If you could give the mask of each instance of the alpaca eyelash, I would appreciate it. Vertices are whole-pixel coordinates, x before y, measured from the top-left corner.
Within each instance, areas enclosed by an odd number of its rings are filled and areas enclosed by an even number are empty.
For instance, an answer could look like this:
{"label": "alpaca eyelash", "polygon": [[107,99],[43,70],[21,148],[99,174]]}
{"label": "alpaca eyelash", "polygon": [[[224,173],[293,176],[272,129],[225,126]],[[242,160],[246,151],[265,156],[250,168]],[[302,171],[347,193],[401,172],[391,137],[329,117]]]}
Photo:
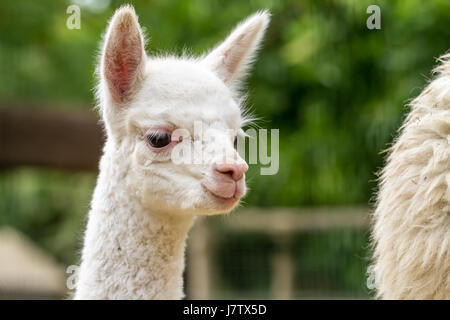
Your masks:
{"label": "alpaca eyelash", "polygon": [[155,131],[151,131],[151,132],[144,135],[145,137],[149,138],[153,138],[159,134],[163,134],[166,133],[170,135],[171,134],[165,131],[156,129]]}
{"label": "alpaca eyelash", "polygon": [[153,128],[155,129],[150,129],[144,134],[144,138],[145,142],[149,148],[153,151],[158,152],[163,152],[168,149],[172,146],[177,142],[172,140],[172,131],[165,128]]}

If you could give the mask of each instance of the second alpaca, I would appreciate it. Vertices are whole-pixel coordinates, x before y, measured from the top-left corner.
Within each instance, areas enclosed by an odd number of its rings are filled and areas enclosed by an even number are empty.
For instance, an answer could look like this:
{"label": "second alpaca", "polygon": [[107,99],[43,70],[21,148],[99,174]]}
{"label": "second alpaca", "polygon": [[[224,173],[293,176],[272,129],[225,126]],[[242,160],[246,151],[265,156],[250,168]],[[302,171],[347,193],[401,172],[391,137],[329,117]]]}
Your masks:
{"label": "second alpaca", "polygon": [[442,65],[436,69],[437,76],[420,95],[411,104],[411,111],[401,129],[401,133],[391,148],[386,167],[382,170],[381,183],[376,210],[373,216],[374,265],[372,270],[375,280],[378,296],[387,299],[450,299],[450,60],[449,54],[441,59]]}

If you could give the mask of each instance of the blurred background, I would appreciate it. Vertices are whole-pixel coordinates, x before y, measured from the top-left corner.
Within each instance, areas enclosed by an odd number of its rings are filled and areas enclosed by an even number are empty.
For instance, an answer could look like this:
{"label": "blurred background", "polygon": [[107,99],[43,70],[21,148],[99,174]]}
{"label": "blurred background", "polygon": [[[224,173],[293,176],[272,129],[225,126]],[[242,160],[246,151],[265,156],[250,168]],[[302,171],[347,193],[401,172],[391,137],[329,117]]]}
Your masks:
{"label": "blurred background", "polygon": [[[257,117],[260,128],[280,128],[280,171],[274,176],[261,176],[259,164],[250,166],[248,181],[250,189],[243,208],[226,217],[212,217],[200,220],[191,232],[186,273],[187,298],[370,298],[373,293],[367,285],[367,270],[370,255],[368,221],[372,196],[376,190],[376,173],[383,164],[383,150],[389,146],[405,115],[407,102],[418,94],[429,79],[436,59],[450,48],[450,2],[446,0],[421,1],[301,0],[259,0],[245,1],[191,0],[137,0],[132,2],[150,39],[147,51],[154,54],[169,51],[180,55],[187,47],[193,54],[199,54],[223,39],[237,22],[257,10],[268,8],[273,15],[262,50],[248,81],[249,95],[248,103]],[[0,1],[0,298],[64,298],[69,291],[65,279],[74,275],[66,267],[78,264],[87,212],[96,177],[96,163],[102,139],[93,105],[94,70],[100,38],[112,13],[123,2],[110,0],[36,1]],[[366,8],[374,3],[381,8],[381,30],[368,30]],[[81,9],[81,28],[71,30],[66,27],[67,7],[76,3]]]}

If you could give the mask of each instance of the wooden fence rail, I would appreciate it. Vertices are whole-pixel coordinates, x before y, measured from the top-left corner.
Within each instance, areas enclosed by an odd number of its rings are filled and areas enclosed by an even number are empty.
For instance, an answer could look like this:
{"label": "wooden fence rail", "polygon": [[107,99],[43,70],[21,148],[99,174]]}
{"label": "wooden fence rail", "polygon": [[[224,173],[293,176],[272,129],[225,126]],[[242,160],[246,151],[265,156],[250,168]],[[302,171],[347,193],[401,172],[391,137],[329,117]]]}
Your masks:
{"label": "wooden fence rail", "polygon": [[[365,207],[331,207],[329,208],[309,208],[297,209],[275,208],[271,209],[259,208],[242,209],[224,219],[220,219],[220,227],[226,232],[260,232],[268,234],[276,245],[271,261],[271,298],[276,299],[290,299],[295,298],[293,285],[295,269],[292,254],[288,251],[290,238],[297,232],[308,231],[346,229],[367,230],[369,226],[369,209]],[[214,266],[212,258],[217,245],[214,240],[214,236],[211,232],[213,229],[214,217],[202,217],[197,220],[193,229],[190,233],[188,249],[188,291],[190,299],[206,299],[217,298],[214,294],[216,286]]]}
{"label": "wooden fence rail", "polygon": [[0,166],[5,167],[27,165],[79,170],[97,170],[100,155],[103,142],[103,132],[98,120],[93,113],[53,112],[40,110],[36,111],[21,107],[0,108]]}

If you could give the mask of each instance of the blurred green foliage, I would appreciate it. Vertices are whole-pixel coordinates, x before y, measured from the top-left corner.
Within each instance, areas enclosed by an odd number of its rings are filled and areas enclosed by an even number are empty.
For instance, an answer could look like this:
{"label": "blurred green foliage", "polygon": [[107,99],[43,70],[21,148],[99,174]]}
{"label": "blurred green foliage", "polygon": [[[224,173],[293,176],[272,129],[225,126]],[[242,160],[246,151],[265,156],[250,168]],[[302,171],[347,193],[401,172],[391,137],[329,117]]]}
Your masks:
{"label": "blurred green foliage", "polygon": [[[381,166],[383,159],[379,152],[388,146],[403,118],[407,101],[418,94],[429,78],[436,58],[447,51],[450,45],[450,2],[446,0],[419,1],[337,0],[262,0],[242,1],[194,0],[186,1],[164,0],[132,1],[150,40],[147,50],[151,55],[169,51],[179,55],[186,50],[196,55],[212,47],[225,36],[237,22],[257,10],[268,8],[273,16],[263,47],[248,82],[250,106],[256,116],[263,119],[257,123],[261,128],[280,128],[280,170],[276,176],[260,176],[258,166],[251,166],[248,180],[251,191],[245,201],[247,206],[305,206],[367,204],[376,188],[375,173]],[[68,1],[39,0],[0,1],[0,100],[29,102],[33,104],[65,108],[82,105],[89,109],[93,104],[94,72],[99,41],[109,18],[122,1],[96,0],[79,0],[74,2],[81,4],[81,30],[68,30],[66,25]],[[21,169],[0,172],[0,224],[11,224],[25,232],[65,263],[77,262],[77,250],[96,177],[89,173],[74,173]],[[357,251],[356,265],[341,264],[337,277],[344,288],[361,286],[364,279],[366,235],[356,235],[351,247]],[[303,247],[299,260],[311,261],[310,276],[329,260],[314,260],[309,252],[316,250],[337,259],[342,249],[316,244],[320,247]],[[381,30],[367,30],[366,25],[366,7],[375,3],[381,7]],[[333,242],[335,234],[306,243]],[[349,269],[358,275],[356,279],[345,282]],[[264,244],[266,240],[253,237],[251,241]]]}

